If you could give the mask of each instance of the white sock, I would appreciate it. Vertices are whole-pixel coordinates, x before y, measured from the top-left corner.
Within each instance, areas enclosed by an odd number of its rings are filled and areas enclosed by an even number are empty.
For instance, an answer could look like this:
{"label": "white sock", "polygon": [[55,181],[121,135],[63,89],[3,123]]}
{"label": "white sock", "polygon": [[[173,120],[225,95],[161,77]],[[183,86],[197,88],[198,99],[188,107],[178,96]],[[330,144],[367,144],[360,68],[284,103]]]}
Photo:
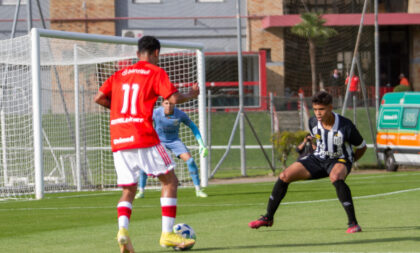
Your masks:
{"label": "white sock", "polygon": [[195,185],[195,187],[196,191],[200,191],[200,186],[199,185]]}

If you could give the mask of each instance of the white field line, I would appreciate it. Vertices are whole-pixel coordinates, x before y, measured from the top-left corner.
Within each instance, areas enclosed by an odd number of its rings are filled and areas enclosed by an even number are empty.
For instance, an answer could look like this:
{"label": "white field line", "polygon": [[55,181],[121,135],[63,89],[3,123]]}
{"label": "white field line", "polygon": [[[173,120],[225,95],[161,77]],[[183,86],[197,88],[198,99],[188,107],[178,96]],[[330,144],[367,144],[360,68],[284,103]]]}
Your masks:
{"label": "white field line", "polygon": [[[0,209],[0,212],[19,211],[44,210],[71,210],[94,209],[115,209],[115,206],[78,206],[74,207],[51,207],[29,208],[10,208]],[[409,189],[397,191],[376,194],[363,196],[353,197],[353,199],[365,199],[400,194],[409,192],[420,191],[420,188],[412,188],[414,189]],[[231,206],[247,206],[264,205],[267,203],[248,204],[228,203],[223,204],[184,204],[178,205],[184,207],[198,207]],[[337,198],[330,199],[325,199],[315,200],[303,201],[283,202],[282,205],[307,204],[326,202],[337,201]],[[155,208],[160,205],[141,205],[141,208]]]}

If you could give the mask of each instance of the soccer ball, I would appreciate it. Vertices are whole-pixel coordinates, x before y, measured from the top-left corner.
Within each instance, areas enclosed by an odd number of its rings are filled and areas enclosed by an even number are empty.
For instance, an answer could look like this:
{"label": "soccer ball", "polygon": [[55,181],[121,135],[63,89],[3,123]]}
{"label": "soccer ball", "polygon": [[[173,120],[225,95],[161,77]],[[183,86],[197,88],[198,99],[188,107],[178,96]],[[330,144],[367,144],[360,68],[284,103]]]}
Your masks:
{"label": "soccer ball", "polygon": [[[192,227],[188,225],[183,223],[180,223],[173,226],[173,232],[180,235],[185,238],[189,239],[193,239],[196,240],[196,235]],[[194,245],[194,244],[189,247],[181,249],[176,247],[173,249],[178,250],[187,250],[191,249]]]}

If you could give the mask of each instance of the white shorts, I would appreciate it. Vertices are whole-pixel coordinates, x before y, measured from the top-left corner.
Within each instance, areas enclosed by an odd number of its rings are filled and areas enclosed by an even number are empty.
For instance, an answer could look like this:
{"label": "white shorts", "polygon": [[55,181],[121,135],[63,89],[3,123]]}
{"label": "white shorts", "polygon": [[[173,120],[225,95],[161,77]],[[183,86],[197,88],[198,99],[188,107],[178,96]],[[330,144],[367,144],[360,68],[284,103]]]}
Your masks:
{"label": "white shorts", "polygon": [[118,186],[128,186],[137,185],[140,174],[140,170],[142,170],[149,176],[155,177],[167,173],[175,168],[175,164],[170,156],[162,145],[160,144],[149,148],[143,148],[123,150],[113,152],[114,163],[117,174],[117,182]]}

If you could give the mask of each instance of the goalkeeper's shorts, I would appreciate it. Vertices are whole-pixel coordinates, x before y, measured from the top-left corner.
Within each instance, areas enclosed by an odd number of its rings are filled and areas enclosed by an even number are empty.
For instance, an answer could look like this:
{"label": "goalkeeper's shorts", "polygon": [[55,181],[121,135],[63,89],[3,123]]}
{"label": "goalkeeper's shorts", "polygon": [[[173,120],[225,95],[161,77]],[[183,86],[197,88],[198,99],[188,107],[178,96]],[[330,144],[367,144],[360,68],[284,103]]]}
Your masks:
{"label": "goalkeeper's shorts", "polygon": [[155,177],[167,173],[175,168],[175,164],[170,156],[162,145],[160,144],[149,148],[143,148],[123,150],[117,151],[113,153],[115,167],[117,174],[117,182],[118,186],[126,186],[137,185],[140,174],[140,170],[142,170],[149,176]]}
{"label": "goalkeeper's shorts", "polygon": [[173,153],[174,153],[175,156],[179,158],[180,155],[185,153],[189,153],[189,151],[188,149],[183,142],[179,139],[175,139],[175,140],[165,142],[161,142],[161,143],[165,148]]}

